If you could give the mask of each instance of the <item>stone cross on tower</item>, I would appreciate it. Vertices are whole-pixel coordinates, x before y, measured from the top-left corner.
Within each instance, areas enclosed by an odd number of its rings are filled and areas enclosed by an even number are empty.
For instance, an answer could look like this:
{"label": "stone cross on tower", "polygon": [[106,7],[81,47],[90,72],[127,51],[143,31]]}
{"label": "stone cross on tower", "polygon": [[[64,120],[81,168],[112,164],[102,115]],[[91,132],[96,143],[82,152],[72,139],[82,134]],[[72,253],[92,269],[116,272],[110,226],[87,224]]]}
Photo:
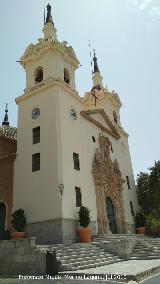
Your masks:
{"label": "stone cross on tower", "polygon": [[8,115],[8,105],[6,102],[5,106],[6,104],[5,112],[4,121],[2,122],[2,126],[9,126]]}

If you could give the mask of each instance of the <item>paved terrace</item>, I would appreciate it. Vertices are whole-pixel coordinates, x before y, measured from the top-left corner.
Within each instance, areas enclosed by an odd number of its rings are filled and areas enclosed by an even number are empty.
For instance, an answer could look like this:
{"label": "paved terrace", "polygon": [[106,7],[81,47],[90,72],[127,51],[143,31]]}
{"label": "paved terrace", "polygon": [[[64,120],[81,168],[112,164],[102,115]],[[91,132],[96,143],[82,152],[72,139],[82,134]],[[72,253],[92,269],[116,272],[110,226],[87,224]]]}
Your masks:
{"label": "paved terrace", "polygon": [[[46,279],[42,280],[18,280],[18,278],[4,279],[6,278],[0,278],[0,284],[20,284],[18,283],[27,284],[32,284],[39,283],[52,284],[50,283],[59,284],[82,284],[82,282],[86,284],[113,284],[128,283],[132,284],[141,283],[140,279],[141,279],[153,273],[157,273],[160,269],[160,259],[154,259],[152,260],[131,260],[122,262],[94,268],[83,270],[72,271],[64,272],[64,275],[67,275],[68,278],[66,279],[57,280],[53,279],[49,280]],[[115,281],[91,280],[93,281],[87,280],[71,280],[68,276],[72,277],[73,273],[76,273],[76,275],[84,273],[85,275],[91,274],[89,275],[100,274],[102,275],[111,274],[126,275],[128,280],[122,281]],[[159,282],[152,282],[152,283],[156,284],[160,284],[160,280],[156,280]],[[146,282],[146,283],[150,283],[151,282]]]}

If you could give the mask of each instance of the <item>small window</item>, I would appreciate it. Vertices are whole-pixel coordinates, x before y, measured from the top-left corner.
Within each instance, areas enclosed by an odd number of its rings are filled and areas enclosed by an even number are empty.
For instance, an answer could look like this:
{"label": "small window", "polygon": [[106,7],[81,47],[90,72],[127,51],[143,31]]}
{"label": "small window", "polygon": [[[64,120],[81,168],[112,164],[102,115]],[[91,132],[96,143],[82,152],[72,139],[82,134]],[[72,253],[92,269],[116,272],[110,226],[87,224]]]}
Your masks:
{"label": "small window", "polygon": [[113,148],[111,143],[111,151],[113,154]]}
{"label": "small window", "polygon": [[82,198],[81,189],[79,187],[75,187],[76,199],[76,207],[78,207],[82,206]]}
{"label": "small window", "polygon": [[40,153],[35,153],[37,154],[33,154],[32,157],[32,172],[37,171],[41,170],[40,169]]}
{"label": "small window", "polygon": [[68,84],[70,84],[70,76],[69,72],[65,67],[64,70],[64,81]]}
{"label": "small window", "polygon": [[117,114],[114,110],[113,113],[114,122],[118,123]]}
{"label": "small window", "polygon": [[132,216],[136,215],[134,214],[134,210],[132,201],[130,201],[130,207]]}
{"label": "small window", "polygon": [[73,153],[73,157],[74,167],[75,170],[80,170],[80,166],[79,155],[77,153]]}
{"label": "small window", "polygon": [[128,176],[126,176],[126,178],[128,189],[131,189],[130,185],[130,181]]}
{"label": "small window", "polygon": [[93,135],[92,138],[93,143],[97,142],[96,141],[95,137]]}
{"label": "small window", "polygon": [[44,68],[40,67],[35,71],[35,83],[39,83],[43,81],[43,69]]}
{"label": "small window", "polygon": [[40,127],[35,127],[37,128],[33,128],[32,132],[33,136],[33,144],[36,144],[40,142]]}

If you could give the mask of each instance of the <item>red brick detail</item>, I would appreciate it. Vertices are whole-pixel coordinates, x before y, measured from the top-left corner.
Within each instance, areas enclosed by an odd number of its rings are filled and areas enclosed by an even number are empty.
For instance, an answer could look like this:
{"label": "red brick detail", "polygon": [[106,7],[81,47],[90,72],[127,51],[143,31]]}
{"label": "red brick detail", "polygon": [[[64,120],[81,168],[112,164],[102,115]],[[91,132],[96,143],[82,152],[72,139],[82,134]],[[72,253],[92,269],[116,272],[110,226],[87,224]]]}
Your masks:
{"label": "red brick detail", "polygon": [[13,184],[14,166],[14,162],[16,155],[17,145],[15,140],[10,139],[6,137],[0,136],[0,201],[2,201],[6,204],[7,208],[7,225],[6,229],[9,230],[11,229],[11,217],[12,213],[13,197]]}

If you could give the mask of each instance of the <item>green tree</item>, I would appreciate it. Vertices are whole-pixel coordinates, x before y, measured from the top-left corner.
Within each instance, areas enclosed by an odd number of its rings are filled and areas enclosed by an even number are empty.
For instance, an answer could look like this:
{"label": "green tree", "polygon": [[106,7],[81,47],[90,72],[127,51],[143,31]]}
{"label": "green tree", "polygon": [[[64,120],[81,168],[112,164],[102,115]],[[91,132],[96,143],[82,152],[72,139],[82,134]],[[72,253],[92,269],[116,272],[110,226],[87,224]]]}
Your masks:
{"label": "green tree", "polygon": [[147,215],[151,214],[156,217],[160,218],[160,161],[156,162],[153,167],[149,168],[149,173],[140,172],[140,173],[137,177],[137,193],[139,205],[141,206],[145,213]]}

